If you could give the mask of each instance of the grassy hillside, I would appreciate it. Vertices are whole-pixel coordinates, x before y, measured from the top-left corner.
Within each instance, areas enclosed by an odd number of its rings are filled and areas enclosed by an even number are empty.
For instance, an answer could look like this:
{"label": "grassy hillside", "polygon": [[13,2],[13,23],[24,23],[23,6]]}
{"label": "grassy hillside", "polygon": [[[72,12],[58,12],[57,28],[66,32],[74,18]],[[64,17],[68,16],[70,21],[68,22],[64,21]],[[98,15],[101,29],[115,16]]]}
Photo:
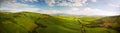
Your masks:
{"label": "grassy hillside", "polygon": [[[101,20],[105,18],[93,17],[77,17],[63,16],[53,16],[45,14],[34,13],[30,12],[22,12],[16,13],[4,12],[0,12],[0,33],[110,33],[108,32],[113,33],[117,33],[116,28],[117,30],[119,25],[117,26],[116,24],[112,26],[116,26],[115,27],[108,29],[107,27],[103,26],[101,28],[101,25],[105,25],[101,22],[101,24],[97,24],[96,22],[101,21],[103,21]],[[116,19],[116,20],[120,20],[120,19]],[[106,20],[108,20],[107,18]]]}
{"label": "grassy hillside", "polygon": [[120,29],[120,16],[113,16],[109,17],[106,17],[100,20],[100,22],[101,20],[104,26],[102,27],[110,28],[118,31],[119,33]]}

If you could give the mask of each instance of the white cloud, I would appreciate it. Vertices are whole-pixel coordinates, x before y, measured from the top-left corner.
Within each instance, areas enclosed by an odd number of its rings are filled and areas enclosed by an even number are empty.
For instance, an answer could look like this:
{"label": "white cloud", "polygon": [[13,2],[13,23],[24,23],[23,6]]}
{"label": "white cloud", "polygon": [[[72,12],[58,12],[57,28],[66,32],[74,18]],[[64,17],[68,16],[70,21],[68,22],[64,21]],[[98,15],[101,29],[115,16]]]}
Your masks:
{"label": "white cloud", "polygon": [[117,8],[120,7],[120,4],[108,4],[109,6],[114,7],[116,8],[117,6]]}
{"label": "white cloud", "polygon": [[38,0],[20,0],[23,2],[38,2]]}
{"label": "white cloud", "polygon": [[[5,4],[17,2],[19,0],[0,0],[0,4]],[[38,2],[38,0],[20,0],[20,2]]]}
{"label": "white cloud", "polygon": [[[0,8],[1,11],[5,11],[6,13],[6,11],[9,12],[19,12],[23,11],[34,12],[40,9],[38,8],[34,8],[34,5],[24,4],[26,3],[20,3],[16,1],[18,0],[0,0],[0,4],[2,5],[6,5],[5,6]],[[27,2],[27,1],[30,2],[34,2],[38,0],[24,0]],[[9,11],[7,11],[7,10],[8,10]]]}
{"label": "white cloud", "polygon": [[86,2],[88,0],[67,0],[69,1],[65,0],[45,0],[46,3],[51,6],[83,6]]}
{"label": "white cloud", "polygon": [[[87,1],[89,0],[45,0],[46,3],[50,6],[82,6],[87,5]],[[91,0],[89,1],[96,2],[97,2],[97,0]]]}
{"label": "white cloud", "polygon": [[120,0],[107,0],[109,1],[107,5],[111,7],[115,7],[116,8],[120,7]]}
{"label": "white cloud", "polygon": [[97,0],[90,0],[93,2],[97,2]]}
{"label": "white cloud", "polygon": [[[11,8],[16,7],[32,7],[34,6],[22,3],[17,2],[17,0],[1,0],[0,3],[1,5],[5,5],[7,7],[13,7]],[[37,1],[35,0],[26,0],[29,1]]]}
{"label": "white cloud", "polygon": [[10,7],[16,7],[14,8],[21,7],[34,7],[31,5],[20,3],[8,3],[10,4],[6,4]]}
{"label": "white cloud", "polygon": [[0,4],[2,5],[6,5],[5,6],[0,8],[0,10],[10,10],[7,12],[14,12],[27,11],[31,11],[29,12],[34,11],[35,11],[39,9],[40,8],[33,8],[33,5],[23,4],[25,3],[20,3],[15,0],[2,0]]}
{"label": "white cloud", "polygon": [[79,10],[79,8],[73,7],[74,8],[70,8],[70,10],[77,11]]}
{"label": "white cloud", "polygon": [[7,4],[16,2],[16,0],[0,0],[0,4]]}
{"label": "white cloud", "polygon": [[55,2],[55,0],[45,0],[45,1],[49,6],[53,6],[53,5]]}

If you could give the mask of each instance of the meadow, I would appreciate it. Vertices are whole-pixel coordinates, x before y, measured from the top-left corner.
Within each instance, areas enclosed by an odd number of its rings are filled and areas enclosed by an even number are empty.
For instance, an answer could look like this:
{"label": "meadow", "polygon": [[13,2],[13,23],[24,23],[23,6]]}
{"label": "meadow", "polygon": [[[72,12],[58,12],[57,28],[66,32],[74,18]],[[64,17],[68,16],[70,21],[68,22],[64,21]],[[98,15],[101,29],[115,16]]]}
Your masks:
{"label": "meadow", "polygon": [[119,30],[120,32],[120,23],[119,19],[120,21],[120,16],[107,16],[103,17],[95,16],[69,16],[55,15],[50,15],[37,13],[29,12],[19,12],[15,13],[7,12],[0,12],[0,33],[120,33]]}

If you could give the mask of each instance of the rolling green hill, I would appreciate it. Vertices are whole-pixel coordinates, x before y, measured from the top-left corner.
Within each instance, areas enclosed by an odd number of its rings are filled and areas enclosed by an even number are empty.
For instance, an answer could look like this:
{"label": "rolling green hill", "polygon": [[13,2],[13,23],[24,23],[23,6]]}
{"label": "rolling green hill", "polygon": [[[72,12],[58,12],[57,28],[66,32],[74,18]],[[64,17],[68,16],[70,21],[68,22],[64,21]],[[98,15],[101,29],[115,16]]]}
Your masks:
{"label": "rolling green hill", "polygon": [[[16,13],[6,12],[0,12],[0,33],[110,33],[108,32],[113,33],[117,33],[116,29],[118,29],[119,25],[117,26],[116,24],[112,26],[115,26],[109,29],[107,28],[109,27],[102,26],[100,26],[105,24],[102,22],[99,23],[101,24],[97,24],[96,21],[98,22],[99,21],[103,21],[101,20],[105,18],[93,17],[77,17],[63,16],[53,16],[45,14],[34,13],[30,12],[20,12]],[[118,20],[118,23],[120,19],[115,19]],[[108,20],[110,19],[105,19]]]}

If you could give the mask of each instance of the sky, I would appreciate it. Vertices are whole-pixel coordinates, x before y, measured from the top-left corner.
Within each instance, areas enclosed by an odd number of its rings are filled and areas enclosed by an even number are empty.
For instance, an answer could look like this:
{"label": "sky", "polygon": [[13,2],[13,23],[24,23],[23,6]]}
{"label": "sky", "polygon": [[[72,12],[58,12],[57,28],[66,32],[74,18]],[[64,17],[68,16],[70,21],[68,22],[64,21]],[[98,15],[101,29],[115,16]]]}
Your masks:
{"label": "sky", "polygon": [[73,15],[80,15],[95,16],[111,16],[120,15],[120,0],[0,0],[0,11],[5,12],[22,12],[20,11],[34,12],[46,14],[58,14]]}

